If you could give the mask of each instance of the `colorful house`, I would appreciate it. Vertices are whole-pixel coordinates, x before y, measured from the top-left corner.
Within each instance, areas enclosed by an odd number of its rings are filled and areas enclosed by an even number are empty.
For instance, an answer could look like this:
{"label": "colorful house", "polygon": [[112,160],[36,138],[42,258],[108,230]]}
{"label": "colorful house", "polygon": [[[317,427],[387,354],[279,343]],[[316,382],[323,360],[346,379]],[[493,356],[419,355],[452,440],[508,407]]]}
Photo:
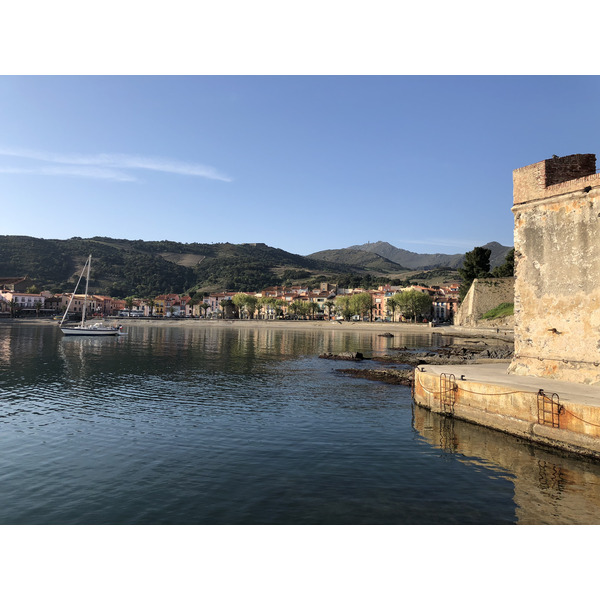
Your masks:
{"label": "colorful house", "polygon": [[10,306],[13,302],[13,306],[19,311],[31,314],[35,313],[39,314],[40,310],[43,309],[45,302],[45,297],[41,294],[30,294],[22,292],[16,292],[8,290],[0,290],[0,297]]}

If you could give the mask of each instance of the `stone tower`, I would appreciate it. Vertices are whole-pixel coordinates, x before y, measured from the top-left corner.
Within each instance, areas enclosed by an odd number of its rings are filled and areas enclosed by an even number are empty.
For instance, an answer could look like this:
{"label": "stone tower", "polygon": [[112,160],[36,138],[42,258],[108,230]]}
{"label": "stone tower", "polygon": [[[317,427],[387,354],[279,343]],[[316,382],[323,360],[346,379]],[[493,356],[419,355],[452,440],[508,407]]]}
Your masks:
{"label": "stone tower", "polygon": [[515,227],[514,231],[516,276],[515,287],[515,355],[508,372],[521,375],[532,375],[600,386],[600,174],[596,173],[596,158],[594,154],[578,154],[562,157],[556,157],[513,171]]}

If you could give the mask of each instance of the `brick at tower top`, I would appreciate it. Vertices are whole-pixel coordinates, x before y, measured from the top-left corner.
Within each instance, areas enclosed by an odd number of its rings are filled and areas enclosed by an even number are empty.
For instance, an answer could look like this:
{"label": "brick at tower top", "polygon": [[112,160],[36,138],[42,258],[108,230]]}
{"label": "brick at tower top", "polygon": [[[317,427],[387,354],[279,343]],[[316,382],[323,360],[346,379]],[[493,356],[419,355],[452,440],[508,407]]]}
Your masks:
{"label": "brick at tower top", "polygon": [[567,184],[568,182],[596,175],[596,154],[575,154],[561,157],[555,156],[549,159],[513,171],[514,197],[514,204],[520,204],[548,197],[557,192],[562,193],[566,191],[562,185],[560,189],[552,187],[561,184]]}

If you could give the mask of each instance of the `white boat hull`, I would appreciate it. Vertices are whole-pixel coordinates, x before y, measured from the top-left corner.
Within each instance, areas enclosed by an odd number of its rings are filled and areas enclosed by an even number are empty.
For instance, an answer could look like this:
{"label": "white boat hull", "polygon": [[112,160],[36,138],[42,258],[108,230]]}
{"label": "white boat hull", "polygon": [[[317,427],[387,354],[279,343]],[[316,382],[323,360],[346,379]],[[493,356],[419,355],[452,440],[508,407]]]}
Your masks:
{"label": "white boat hull", "polygon": [[75,327],[61,327],[62,334],[69,336],[115,336],[119,335],[120,331],[118,328],[114,329],[113,328]]}

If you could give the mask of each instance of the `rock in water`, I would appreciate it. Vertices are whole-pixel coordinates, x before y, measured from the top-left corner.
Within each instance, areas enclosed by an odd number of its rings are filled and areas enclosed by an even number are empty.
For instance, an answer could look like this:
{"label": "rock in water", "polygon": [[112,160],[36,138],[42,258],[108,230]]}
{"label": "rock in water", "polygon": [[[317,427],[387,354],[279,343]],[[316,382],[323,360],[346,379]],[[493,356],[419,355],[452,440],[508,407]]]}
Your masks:
{"label": "rock in water", "polygon": [[320,358],[336,360],[349,360],[353,361],[362,360],[365,358],[361,352],[344,352],[339,354],[327,353],[322,354],[318,357]]}

